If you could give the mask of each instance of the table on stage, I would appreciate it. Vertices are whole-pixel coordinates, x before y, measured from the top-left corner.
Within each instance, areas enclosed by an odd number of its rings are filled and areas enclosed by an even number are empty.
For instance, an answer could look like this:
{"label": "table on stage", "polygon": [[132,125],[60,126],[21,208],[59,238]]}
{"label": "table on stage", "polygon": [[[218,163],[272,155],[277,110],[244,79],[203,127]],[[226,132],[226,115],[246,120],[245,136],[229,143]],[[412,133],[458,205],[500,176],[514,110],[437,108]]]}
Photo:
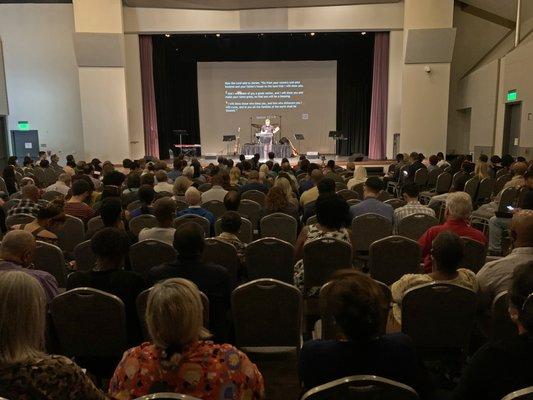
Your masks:
{"label": "table on stage", "polygon": [[[272,152],[274,152],[276,158],[289,158],[291,155],[291,149],[289,145],[285,144],[272,144]],[[262,159],[263,149],[264,145],[260,144],[244,144],[242,147],[242,153],[246,155],[253,155],[257,153],[261,155]]]}

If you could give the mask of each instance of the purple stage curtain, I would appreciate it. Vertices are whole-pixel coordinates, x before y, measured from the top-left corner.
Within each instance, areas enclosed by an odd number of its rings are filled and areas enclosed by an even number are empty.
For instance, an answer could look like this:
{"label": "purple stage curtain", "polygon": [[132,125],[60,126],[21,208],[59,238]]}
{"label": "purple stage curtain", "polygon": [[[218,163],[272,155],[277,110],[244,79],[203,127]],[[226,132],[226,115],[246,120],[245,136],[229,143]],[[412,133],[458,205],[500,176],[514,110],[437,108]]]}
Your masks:
{"label": "purple stage curtain", "polygon": [[386,159],[387,119],[388,91],[389,49],[389,32],[376,32],[374,42],[373,74],[371,111],[369,135],[369,159]]}
{"label": "purple stage curtain", "polygon": [[157,118],[153,72],[153,61],[152,54],[153,50],[152,43],[152,35],[140,35],[139,38],[141,75],[142,97],[143,109],[144,136],[145,142],[145,151],[146,155],[153,156],[159,158],[159,148]]}

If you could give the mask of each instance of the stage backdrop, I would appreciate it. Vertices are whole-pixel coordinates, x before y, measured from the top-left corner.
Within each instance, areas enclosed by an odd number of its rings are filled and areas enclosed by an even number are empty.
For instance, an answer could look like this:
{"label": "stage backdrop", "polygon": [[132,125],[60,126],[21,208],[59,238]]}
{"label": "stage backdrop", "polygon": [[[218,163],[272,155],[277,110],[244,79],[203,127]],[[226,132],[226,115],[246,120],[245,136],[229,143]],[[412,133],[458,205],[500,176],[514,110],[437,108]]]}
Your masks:
{"label": "stage backdrop", "polygon": [[[198,98],[198,73],[197,64],[203,62],[256,62],[279,61],[337,61],[336,94],[336,129],[341,131],[349,138],[344,144],[342,154],[347,155],[358,152],[368,154],[369,127],[372,90],[372,78],[374,34],[370,32],[363,36],[357,32],[340,32],[338,33],[319,33],[311,37],[308,33],[270,34],[222,34],[220,38],[213,34],[205,35],[172,35],[168,38],[163,35],[153,35],[153,69],[159,140],[160,156],[165,158],[174,139],[171,135],[172,130],[183,129],[189,131],[189,136],[184,139],[184,143],[202,143],[204,154],[211,143],[205,143],[200,136],[200,118]],[[322,119],[322,107],[329,110],[332,103],[323,98],[319,112]],[[249,135],[248,125],[241,125],[241,139]],[[215,150],[225,149],[218,137],[215,146]],[[288,128],[293,133],[289,123],[282,119],[283,129]],[[324,91],[336,90],[330,86]],[[213,135],[220,136],[223,132],[217,132]],[[323,117],[328,118],[327,112]]]}
{"label": "stage backdrop", "polygon": [[281,130],[273,136],[277,142],[281,136],[287,136],[297,148],[298,146],[293,134],[300,133],[306,135],[302,145],[302,151],[317,151],[328,154],[335,153],[335,142],[328,137],[328,132],[336,129],[336,77],[337,65],[336,61],[293,61],[289,62],[228,62],[198,63],[198,83],[200,132],[203,154],[213,153],[220,154],[226,152],[226,143],[222,142],[222,134],[234,134],[240,136],[240,144],[251,142],[251,124],[255,125],[253,132],[257,131],[256,127],[264,123],[265,118],[269,117],[273,125],[281,124]]}

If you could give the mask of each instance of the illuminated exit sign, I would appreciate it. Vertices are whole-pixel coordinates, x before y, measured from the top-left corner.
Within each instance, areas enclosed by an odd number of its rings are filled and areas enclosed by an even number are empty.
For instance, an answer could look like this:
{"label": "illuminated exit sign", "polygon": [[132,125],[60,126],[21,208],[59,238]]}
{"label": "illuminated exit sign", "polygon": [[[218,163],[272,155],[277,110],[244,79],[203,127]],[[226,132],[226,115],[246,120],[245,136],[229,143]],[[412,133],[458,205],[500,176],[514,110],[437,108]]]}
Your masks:
{"label": "illuminated exit sign", "polygon": [[18,121],[18,129],[22,131],[26,131],[29,130],[29,122],[27,121]]}
{"label": "illuminated exit sign", "polygon": [[517,90],[509,90],[507,94],[507,101],[509,102],[516,101],[517,99]]}

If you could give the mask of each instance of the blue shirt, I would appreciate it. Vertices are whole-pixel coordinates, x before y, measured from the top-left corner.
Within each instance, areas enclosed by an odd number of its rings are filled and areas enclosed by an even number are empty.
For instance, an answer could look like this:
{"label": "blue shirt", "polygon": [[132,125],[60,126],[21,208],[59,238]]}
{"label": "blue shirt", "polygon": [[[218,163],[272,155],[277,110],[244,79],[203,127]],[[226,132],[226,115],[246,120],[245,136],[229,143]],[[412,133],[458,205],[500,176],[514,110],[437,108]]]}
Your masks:
{"label": "blue shirt", "polygon": [[350,207],[350,218],[352,219],[356,217],[367,213],[371,213],[380,215],[386,218],[392,222],[394,214],[394,210],[392,206],[384,203],[374,198],[368,198],[358,204],[354,205]]}
{"label": "blue shirt", "polygon": [[211,227],[211,231],[213,232],[214,231],[215,221],[216,221],[214,215],[209,211],[203,208],[199,207],[190,207],[188,208],[177,212],[177,217],[194,214],[205,218],[209,220]]}

